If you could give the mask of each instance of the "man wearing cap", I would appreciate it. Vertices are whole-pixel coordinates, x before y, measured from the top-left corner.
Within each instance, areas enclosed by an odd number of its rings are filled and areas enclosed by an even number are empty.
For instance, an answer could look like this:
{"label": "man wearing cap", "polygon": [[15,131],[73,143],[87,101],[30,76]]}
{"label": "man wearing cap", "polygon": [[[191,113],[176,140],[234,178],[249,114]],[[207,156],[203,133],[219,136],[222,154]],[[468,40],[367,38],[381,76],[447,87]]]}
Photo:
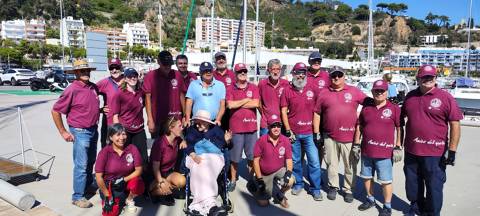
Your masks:
{"label": "man wearing cap", "polygon": [[282,65],[279,59],[271,59],[267,65],[268,78],[260,80],[258,84],[259,93],[260,97],[260,104],[259,109],[261,114],[260,129],[260,136],[268,133],[267,122],[267,116],[276,115],[279,119],[281,115],[280,108],[280,98],[284,90],[289,87],[288,81],[280,78],[281,74]]}
{"label": "man wearing cap", "polygon": [[[346,85],[345,80],[345,74],[342,68],[335,67],[330,70],[330,86],[320,91],[316,100],[314,118],[313,117],[314,138],[318,148],[322,148],[321,144],[324,143],[324,158],[327,166],[329,190],[326,198],[332,200],[336,199],[337,190],[340,188],[339,179],[339,160],[343,161],[345,173],[344,183],[342,188],[344,193],[344,201],[349,203],[353,202],[353,197],[352,190],[355,185],[354,178],[356,174],[356,167],[357,161],[352,156],[352,143],[354,140],[354,135],[357,118],[357,109],[358,105],[362,104],[366,96],[362,91],[355,87]],[[320,128],[322,128],[324,134],[320,135]]]}
{"label": "man wearing cap", "polygon": [[234,70],[236,74],[236,83],[227,88],[226,104],[231,113],[230,120],[230,129],[233,135],[232,139],[233,147],[230,151],[231,167],[231,182],[228,188],[230,192],[234,190],[236,185],[238,164],[241,160],[242,156],[242,152],[244,152],[247,158],[248,162],[247,166],[250,174],[253,174],[252,169],[254,145],[257,139],[257,117],[256,112],[259,105],[259,95],[258,88],[255,84],[249,83],[247,75],[248,71],[246,65],[242,63],[239,63],[234,66]]}
{"label": "man wearing cap", "polygon": [[145,75],[143,86],[143,89],[145,93],[145,104],[147,115],[147,125],[149,130],[152,135],[152,138],[157,138],[159,126],[170,116],[174,116],[180,119],[182,119],[185,103],[185,94],[186,90],[182,75],[178,72],[171,69],[173,62],[173,58],[170,52],[166,51],[161,51],[158,56],[158,62],[160,66],[158,69],[151,71]]}
{"label": "man wearing cap", "polygon": [[[378,80],[373,83],[372,92],[373,98],[367,98],[364,103],[358,119],[353,147],[353,154],[356,159],[360,158],[360,148],[361,150],[361,168],[360,177],[364,179],[364,183],[367,194],[367,200],[357,208],[361,211],[366,210],[376,205],[374,195],[374,183],[373,178],[375,173],[377,173],[377,180],[382,186],[385,202],[383,208],[380,213],[380,216],[390,216],[392,212],[391,200],[392,196],[392,183],[393,179],[392,174],[392,153],[396,152],[393,163],[401,161],[401,148],[400,117],[400,107],[387,100],[388,94],[388,83],[383,80]],[[362,135],[362,141],[359,140]]]}
{"label": "man wearing cap", "polygon": [[309,55],[308,62],[310,64],[309,71],[307,74],[307,78],[309,83],[310,83],[319,89],[327,88],[330,84],[329,74],[327,71],[321,70],[322,55],[318,51],[314,51]]}
{"label": "man wearing cap", "polygon": [[190,121],[192,113],[197,113],[198,110],[204,110],[208,111],[211,115],[212,120],[219,126],[223,115],[225,111],[225,104],[226,90],[224,84],[213,77],[213,66],[208,62],[201,62],[199,69],[200,75],[200,79],[192,81],[189,86],[186,96],[186,109],[185,121],[184,126],[190,126]]}
{"label": "man wearing cap", "polygon": [[253,166],[255,174],[255,188],[250,186],[251,190],[260,206],[268,206],[270,197],[273,197],[275,201],[279,202],[282,207],[287,208],[289,207],[285,194],[295,182],[295,178],[292,174],[293,167],[292,156],[292,149],[290,139],[281,134],[282,125],[279,117],[272,115],[268,120],[268,133],[259,138],[255,145]]}
{"label": "man wearing cap", "polygon": [[109,59],[109,63],[108,67],[110,72],[110,76],[99,81],[96,84],[99,90],[100,94],[103,98],[103,107],[100,112],[103,113],[102,118],[101,134],[100,139],[102,148],[106,146],[106,142],[108,138],[106,134],[107,134],[107,129],[108,125],[113,125],[113,113],[109,111],[111,111],[111,104],[113,104],[113,98],[115,94],[119,92],[119,86],[124,80],[122,73],[122,64],[119,58]]}
{"label": "man wearing cap", "polygon": [[[93,167],[96,158],[98,134],[97,127],[100,111],[99,107],[100,105],[98,88],[95,84],[89,81],[90,77],[90,72],[95,69],[88,66],[87,60],[78,60],[73,63],[74,68],[66,73],[75,73],[76,79],[71,85],[66,88],[52,108],[52,118],[60,134],[65,141],[69,142],[73,142],[73,160],[74,164],[73,175],[73,187],[72,204],[82,208],[90,208],[93,204],[84,197],[87,189],[93,182]],[[68,132],[64,126],[61,114],[65,114],[69,128]]]}
{"label": "man wearing cap", "polygon": [[186,87],[185,89],[188,89],[189,84],[194,80],[198,79],[197,78],[197,75],[194,73],[190,71],[188,71],[188,59],[186,55],[181,54],[176,56],[176,65],[178,70],[182,76],[184,80],[184,83]]}
{"label": "man wearing cap", "polygon": [[217,52],[214,57],[215,57],[215,64],[216,68],[213,72],[213,75],[215,79],[222,82],[225,86],[227,88],[235,83],[235,75],[233,71],[227,68],[227,64],[226,57],[225,53],[221,52]]}
{"label": "man wearing cap", "polygon": [[417,75],[418,88],[408,93],[402,107],[402,116],[401,114],[402,125],[405,125],[405,118],[407,118],[405,130],[405,137],[404,141],[405,151],[404,170],[406,179],[405,184],[407,198],[411,202],[410,213],[440,216],[443,200],[443,186],[446,180],[446,165],[454,165],[456,152],[460,137],[460,122],[463,116],[454,98],[447,92],[436,87],[436,67],[429,65],[424,65],[419,68]]}
{"label": "man wearing cap", "polygon": [[292,195],[298,195],[304,187],[303,177],[302,150],[307,154],[308,169],[310,185],[310,191],[315,201],[321,201],[323,198],[320,190],[321,186],[321,172],[318,151],[313,140],[312,131],[312,123],[314,107],[317,94],[314,86],[308,84],[306,76],[307,68],[304,63],[299,62],[295,64],[292,71],[293,77],[292,83],[289,87],[285,89],[280,101],[282,120],[286,130],[286,136],[289,137],[292,143],[293,161],[293,170],[296,181],[292,191]]}

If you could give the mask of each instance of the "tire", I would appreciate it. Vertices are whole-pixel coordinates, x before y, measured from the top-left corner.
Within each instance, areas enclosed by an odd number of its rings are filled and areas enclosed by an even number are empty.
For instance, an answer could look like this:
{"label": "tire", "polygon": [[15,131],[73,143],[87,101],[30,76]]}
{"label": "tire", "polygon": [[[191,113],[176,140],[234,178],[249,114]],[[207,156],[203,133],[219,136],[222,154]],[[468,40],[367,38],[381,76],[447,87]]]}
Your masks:
{"label": "tire", "polygon": [[52,85],[51,86],[50,84],[49,89],[51,92],[55,92],[56,91],[56,87]]}
{"label": "tire", "polygon": [[38,91],[39,90],[39,86],[34,83],[31,83],[30,86],[31,90],[34,91]]}
{"label": "tire", "polygon": [[13,86],[17,86],[19,83],[14,79],[16,78],[11,78],[11,85]]}

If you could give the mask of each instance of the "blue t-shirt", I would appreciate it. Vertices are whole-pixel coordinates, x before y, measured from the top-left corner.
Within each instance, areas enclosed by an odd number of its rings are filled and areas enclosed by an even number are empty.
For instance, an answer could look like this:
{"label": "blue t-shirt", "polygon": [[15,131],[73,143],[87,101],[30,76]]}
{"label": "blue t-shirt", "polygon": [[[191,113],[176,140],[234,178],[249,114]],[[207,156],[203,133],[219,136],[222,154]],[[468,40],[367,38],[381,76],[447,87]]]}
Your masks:
{"label": "blue t-shirt", "polygon": [[192,99],[193,103],[192,114],[193,116],[199,110],[205,110],[210,112],[212,120],[216,120],[215,119],[220,108],[220,101],[225,100],[226,92],[225,85],[221,82],[213,79],[212,83],[207,88],[203,88],[201,80],[195,80],[191,82],[188,88],[187,92],[186,97]]}
{"label": "blue t-shirt", "polygon": [[390,84],[389,82],[388,87],[388,97],[396,97],[398,93],[397,94],[397,89],[395,85],[394,84]]}

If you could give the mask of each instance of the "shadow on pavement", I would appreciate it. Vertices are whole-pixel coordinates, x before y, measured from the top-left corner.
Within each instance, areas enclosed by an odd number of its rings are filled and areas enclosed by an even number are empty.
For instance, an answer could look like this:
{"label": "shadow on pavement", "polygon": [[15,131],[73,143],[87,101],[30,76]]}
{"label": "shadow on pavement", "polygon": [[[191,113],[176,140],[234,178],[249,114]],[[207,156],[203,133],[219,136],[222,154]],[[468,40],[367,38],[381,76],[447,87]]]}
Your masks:
{"label": "shadow on pavement", "polygon": [[253,215],[261,215],[290,216],[294,216],[297,214],[294,214],[282,208],[278,205],[271,202],[269,203],[271,204],[266,207],[260,207],[256,202],[254,198],[251,194],[240,191],[239,193],[247,203],[247,205],[250,209],[250,213]]}

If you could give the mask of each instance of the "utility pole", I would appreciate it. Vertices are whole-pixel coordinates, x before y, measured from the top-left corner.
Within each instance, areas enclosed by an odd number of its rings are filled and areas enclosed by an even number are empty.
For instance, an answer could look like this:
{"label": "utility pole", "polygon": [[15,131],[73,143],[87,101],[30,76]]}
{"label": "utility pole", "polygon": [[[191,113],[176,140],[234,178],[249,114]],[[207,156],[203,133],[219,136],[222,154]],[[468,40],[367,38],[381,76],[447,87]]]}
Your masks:
{"label": "utility pole", "polygon": [[244,9],[243,14],[244,12],[243,31],[243,62],[244,64],[248,63],[246,61],[247,48],[246,43],[247,31],[247,14],[248,0],[244,0],[244,5],[245,5],[243,9]]}
{"label": "utility pole", "polygon": [[163,17],[161,13],[161,3],[159,0],[158,10],[159,8],[158,19],[158,32],[159,42],[159,46],[160,50],[163,50],[162,41],[162,29]]}
{"label": "utility pole", "polygon": [[471,35],[472,11],[472,1],[474,0],[470,0],[469,11],[468,27],[467,32],[468,33],[467,46],[466,50],[467,52],[467,64],[466,68],[465,77],[469,77],[468,76],[470,65],[470,55],[471,49],[470,51],[471,43]]}
{"label": "utility pole", "polygon": [[215,1],[216,0],[210,0],[211,4],[210,3],[211,11],[211,16],[210,25],[211,29],[210,34],[210,49],[211,59],[214,63],[214,25],[215,27],[214,19]]}
{"label": "utility pole", "polygon": [[275,23],[275,19],[274,21],[275,15],[273,11],[272,15],[273,13],[272,21],[272,25],[271,40],[271,50],[274,46],[274,33]]}

